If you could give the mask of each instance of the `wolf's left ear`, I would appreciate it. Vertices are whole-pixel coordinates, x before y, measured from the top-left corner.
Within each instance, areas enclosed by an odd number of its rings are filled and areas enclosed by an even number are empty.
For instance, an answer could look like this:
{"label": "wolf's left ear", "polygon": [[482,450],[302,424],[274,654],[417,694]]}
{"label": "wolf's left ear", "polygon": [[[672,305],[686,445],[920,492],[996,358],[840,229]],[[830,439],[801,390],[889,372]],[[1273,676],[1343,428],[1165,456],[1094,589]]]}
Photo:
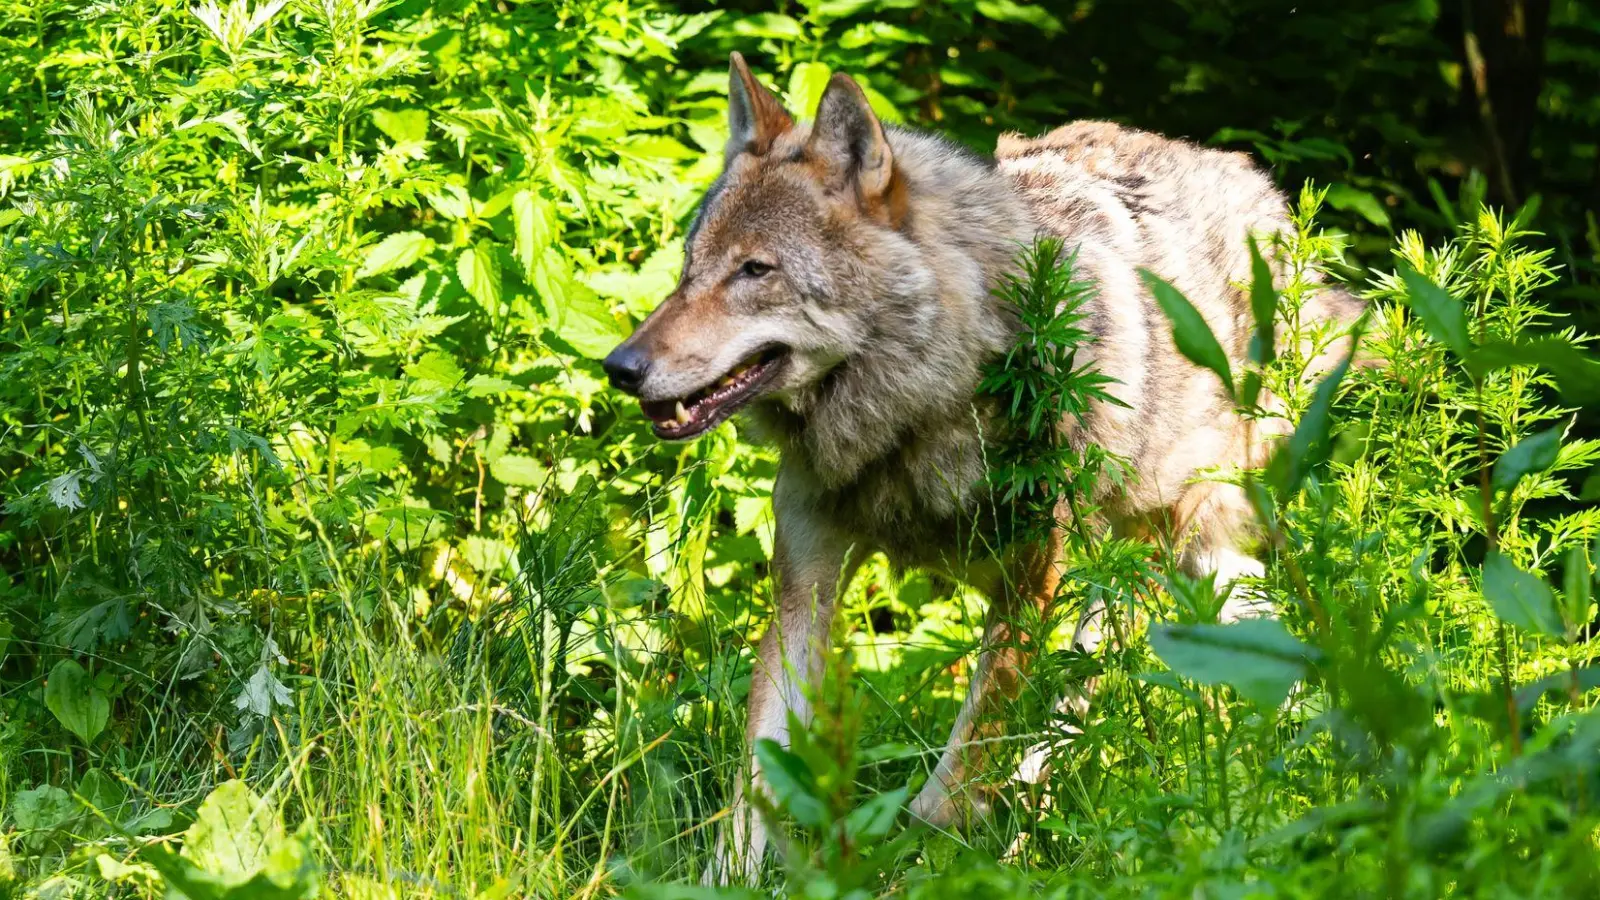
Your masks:
{"label": "wolf's left ear", "polygon": [[756,79],[741,54],[735,51],[730,56],[729,111],[729,139],[725,149],[725,163],[731,163],[740,153],[747,152],[760,156],[769,150],[774,139],[793,126],[793,120],[779,99]]}
{"label": "wolf's left ear", "polygon": [[894,174],[893,155],[884,129],[859,85],[846,73],[835,73],[831,79],[820,101],[815,122],[807,146],[807,155],[825,168],[834,187],[847,187],[853,181],[860,191],[863,200],[870,203],[884,199],[891,189]]}

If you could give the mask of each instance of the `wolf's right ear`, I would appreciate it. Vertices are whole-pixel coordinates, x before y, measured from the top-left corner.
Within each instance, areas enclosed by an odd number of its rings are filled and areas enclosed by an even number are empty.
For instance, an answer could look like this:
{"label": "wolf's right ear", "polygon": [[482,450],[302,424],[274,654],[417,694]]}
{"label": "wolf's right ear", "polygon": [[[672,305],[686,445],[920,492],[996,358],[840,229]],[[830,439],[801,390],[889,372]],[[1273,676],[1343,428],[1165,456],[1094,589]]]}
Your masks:
{"label": "wolf's right ear", "polygon": [[767,152],[776,138],[793,126],[793,119],[776,96],[757,81],[740,53],[736,51],[730,54],[729,114],[729,139],[725,149],[725,164],[730,164],[735,157],[744,152],[760,155]]}

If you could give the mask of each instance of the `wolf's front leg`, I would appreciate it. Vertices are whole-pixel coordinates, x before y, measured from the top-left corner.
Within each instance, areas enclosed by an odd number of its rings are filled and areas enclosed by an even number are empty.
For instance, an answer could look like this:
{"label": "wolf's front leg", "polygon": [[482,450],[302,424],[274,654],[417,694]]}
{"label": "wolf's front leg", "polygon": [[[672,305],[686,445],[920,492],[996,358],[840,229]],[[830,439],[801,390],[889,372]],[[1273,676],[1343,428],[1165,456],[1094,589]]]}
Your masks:
{"label": "wolf's front leg", "polygon": [[751,789],[766,792],[753,751],[760,740],[771,739],[786,747],[790,744],[789,715],[792,711],[802,725],[809,723],[812,711],[806,689],[818,681],[829,640],[837,592],[859,563],[861,554],[854,553],[839,535],[807,514],[806,510],[784,502],[781,477],[774,501],[777,524],[774,559],[777,582],[778,614],[765,633],[751,678],[746,736],[749,763],[736,788],[730,821],[719,834],[714,861],[706,877],[707,883],[725,883],[734,877],[749,882],[758,874],[768,840],[764,822],[745,793]]}

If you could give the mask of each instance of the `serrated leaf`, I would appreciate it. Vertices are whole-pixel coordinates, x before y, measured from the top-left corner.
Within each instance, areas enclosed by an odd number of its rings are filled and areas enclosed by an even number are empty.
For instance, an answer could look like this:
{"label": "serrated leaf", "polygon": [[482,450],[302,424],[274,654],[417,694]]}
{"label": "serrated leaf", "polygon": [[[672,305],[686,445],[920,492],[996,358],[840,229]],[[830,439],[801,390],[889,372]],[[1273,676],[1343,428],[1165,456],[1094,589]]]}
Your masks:
{"label": "serrated leaf", "polygon": [[1315,651],[1292,636],[1277,619],[1253,618],[1227,624],[1184,625],[1160,622],[1151,628],[1150,639],[1152,648],[1164,663],[1179,675],[1204,684],[1232,686],[1242,696],[1267,706],[1281,705],[1295,681],[1305,678]]}
{"label": "serrated leaf", "polygon": [[539,194],[529,189],[522,189],[514,195],[511,202],[514,232],[513,249],[526,281],[533,282],[536,264],[554,241],[557,227],[556,215],[553,205]]}
{"label": "serrated leaf", "polygon": [[501,302],[502,278],[498,255],[493,245],[486,242],[480,243],[463,251],[457,261],[457,275],[463,287],[492,316],[497,316]]}
{"label": "serrated leaf", "polygon": [[1487,554],[1482,573],[1482,590],[1498,618],[1525,631],[1559,638],[1563,633],[1561,617],[1553,591],[1542,579],[1517,567],[1498,551]]}
{"label": "serrated leaf", "polygon": [[406,374],[424,389],[453,389],[460,385],[464,377],[464,373],[459,365],[451,355],[440,351],[431,351],[424,354],[414,363],[406,367]]}
{"label": "serrated leaf", "polygon": [[831,70],[827,65],[817,62],[803,62],[794,66],[791,71],[786,103],[787,108],[803,115],[815,111],[831,77]]}
{"label": "serrated leaf", "polygon": [[59,722],[87,745],[104,730],[109,718],[110,700],[77,661],[63,660],[52,669],[45,690],[46,705]]}
{"label": "serrated leaf", "polygon": [[266,866],[270,855],[286,841],[276,810],[258,796],[242,781],[232,779],[216,787],[201,804],[194,821],[185,832],[182,857],[207,874],[218,877],[223,885],[229,886],[243,883]]}
{"label": "serrated leaf", "polygon": [[605,303],[584,284],[570,284],[566,293],[566,302],[560,310],[555,331],[559,337],[587,358],[601,359],[622,340],[627,337],[626,330],[610,312]]}
{"label": "serrated leaf", "polygon": [[1201,314],[1178,289],[1149,270],[1140,270],[1141,276],[1172,326],[1173,339],[1180,353],[1192,362],[1214,372],[1221,381],[1228,395],[1233,398],[1235,389],[1228,357]]}
{"label": "serrated leaf", "polygon": [[1500,456],[1493,469],[1492,487],[1497,490],[1510,490],[1523,476],[1547,470],[1556,463],[1560,451],[1561,427],[1537,433],[1522,440]]}
{"label": "serrated leaf", "polygon": [[82,473],[76,469],[50,480],[46,487],[47,498],[57,507],[71,511],[84,508],[81,496]]}
{"label": "serrated leaf", "polygon": [[1462,304],[1430,279],[1408,267],[1401,267],[1399,273],[1407,289],[1405,298],[1432,337],[1450,349],[1460,358],[1467,359],[1472,347],[1465,310]]}
{"label": "serrated leaf", "polygon": [[1486,372],[1521,365],[1536,367],[1548,373],[1555,379],[1564,401],[1575,406],[1585,407],[1600,405],[1600,362],[1566,340],[1551,337],[1520,341],[1490,341],[1473,350],[1473,363]]}
{"label": "serrated leaf", "polygon": [[390,235],[368,250],[366,257],[356,274],[356,278],[367,278],[410,266],[422,258],[434,245],[433,240],[420,232],[409,231]]}

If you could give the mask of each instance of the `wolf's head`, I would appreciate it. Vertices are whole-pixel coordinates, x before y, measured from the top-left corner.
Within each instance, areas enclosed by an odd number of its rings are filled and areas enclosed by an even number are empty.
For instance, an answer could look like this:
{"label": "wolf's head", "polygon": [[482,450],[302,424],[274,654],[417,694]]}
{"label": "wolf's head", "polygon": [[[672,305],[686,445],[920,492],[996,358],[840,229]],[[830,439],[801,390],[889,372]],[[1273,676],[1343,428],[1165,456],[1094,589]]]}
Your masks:
{"label": "wolf's head", "polygon": [[639,398],[659,437],[686,440],[711,429],[744,405],[761,398],[797,409],[833,371],[868,352],[901,314],[891,308],[900,297],[930,294],[932,278],[915,245],[900,230],[906,216],[907,190],[886,133],[859,86],[842,72],[829,81],[813,123],[797,125],[780,100],[757,81],[738,53],[731,55],[728,138],[722,174],[706,195],[685,241],[685,263],[677,288],[603,363],[613,385]]}

